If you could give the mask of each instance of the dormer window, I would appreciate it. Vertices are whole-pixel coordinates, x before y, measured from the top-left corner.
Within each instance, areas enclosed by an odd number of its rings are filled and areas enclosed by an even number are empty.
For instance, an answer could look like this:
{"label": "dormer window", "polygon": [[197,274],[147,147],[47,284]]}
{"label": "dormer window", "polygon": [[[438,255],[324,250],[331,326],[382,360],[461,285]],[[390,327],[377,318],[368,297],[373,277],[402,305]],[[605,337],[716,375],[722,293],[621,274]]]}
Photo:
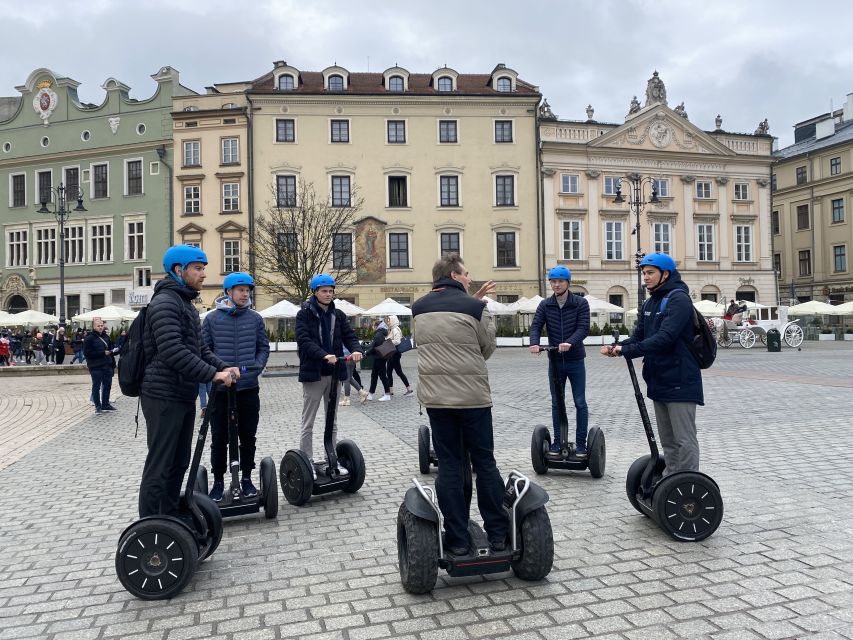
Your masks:
{"label": "dormer window", "polygon": [[496,86],[496,90],[499,92],[512,92],[512,82],[510,78],[506,77],[501,77],[497,79]]}
{"label": "dormer window", "polygon": [[222,105],[222,109],[236,109],[240,107],[234,103],[226,103]]}
{"label": "dormer window", "polygon": [[453,91],[453,79],[448,76],[440,76],[437,81],[437,90],[440,92],[449,92]]}
{"label": "dormer window", "polygon": [[403,77],[399,76],[391,76],[388,81],[388,90],[391,92],[404,92],[404,81]]}
{"label": "dormer window", "polygon": [[183,110],[186,112],[198,111],[199,109],[199,107],[197,106],[192,105],[185,107]]}
{"label": "dormer window", "polygon": [[295,79],[292,75],[288,74],[281,74],[278,79],[278,89],[285,91],[291,91],[295,89]]}
{"label": "dormer window", "polygon": [[344,90],[344,80],[342,76],[335,74],[328,77],[328,91],[340,92]]}

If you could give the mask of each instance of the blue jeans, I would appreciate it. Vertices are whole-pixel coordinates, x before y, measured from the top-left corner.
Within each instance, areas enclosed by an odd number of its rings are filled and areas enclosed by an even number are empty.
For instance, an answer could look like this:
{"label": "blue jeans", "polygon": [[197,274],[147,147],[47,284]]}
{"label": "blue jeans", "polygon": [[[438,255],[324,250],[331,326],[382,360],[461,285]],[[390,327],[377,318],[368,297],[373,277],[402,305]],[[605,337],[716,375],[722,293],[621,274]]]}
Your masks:
{"label": "blue jeans", "polygon": [[114,373],[112,367],[101,367],[94,369],[90,369],[90,373],[92,381],[92,399],[97,409],[102,409],[110,404],[109,400],[113,375]]}
{"label": "blue jeans", "polygon": [[211,392],[211,383],[199,383],[199,401],[201,409],[205,409],[208,403],[208,399]]}
{"label": "blue jeans", "polygon": [[[588,408],[585,396],[585,383],[586,379],[585,364],[583,359],[569,360],[556,353],[558,366],[559,384],[564,390],[567,379],[571,386],[573,400],[576,411],[576,447],[585,449],[588,429]],[[551,367],[549,365],[549,383],[551,395],[552,420],[555,444],[560,442],[560,414],[557,401],[558,396],[556,391]]]}

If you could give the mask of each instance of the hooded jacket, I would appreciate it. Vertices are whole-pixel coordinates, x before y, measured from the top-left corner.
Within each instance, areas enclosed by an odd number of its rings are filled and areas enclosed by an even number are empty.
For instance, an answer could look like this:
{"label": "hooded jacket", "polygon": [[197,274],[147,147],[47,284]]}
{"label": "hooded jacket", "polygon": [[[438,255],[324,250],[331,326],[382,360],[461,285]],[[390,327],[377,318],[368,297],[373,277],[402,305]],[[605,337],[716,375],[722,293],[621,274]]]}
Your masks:
{"label": "hooded jacket", "polygon": [[[661,402],[693,402],[704,405],[701,371],[687,346],[693,335],[693,318],[694,310],[687,285],[683,282],[678,271],[673,271],[670,276],[644,303],[633,335],[622,344],[622,355],[627,358],[644,357],[642,375],[647,384],[647,396],[653,400]],[[660,313],[661,301],[670,293],[664,312]]]}
{"label": "hooded jacket", "polygon": [[269,342],[262,317],[248,306],[242,307],[230,307],[217,302],[216,309],[206,316],[202,325],[202,334],[205,345],[230,366],[235,366],[241,369],[241,376],[237,383],[237,391],[258,387],[258,379],[267,363],[270,351]]}
{"label": "hooded jacket", "polygon": [[[324,360],[325,356],[333,354],[342,359],[345,344],[351,353],[362,352],[361,346],[344,312],[335,308],[333,300],[325,313],[314,295],[309,300],[303,304],[296,316],[296,328],[297,350],[299,358],[299,382],[318,382],[322,376],[333,374],[335,368]],[[347,380],[348,373],[346,367],[337,367],[339,380]],[[321,333],[330,330],[330,334],[324,338]]]}
{"label": "hooded jacket", "polygon": [[577,360],[585,358],[585,352],[583,341],[588,335],[590,324],[590,317],[589,304],[583,297],[567,291],[567,298],[562,308],[560,307],[555,294],[540,302],[530,326],[530,345],[540,345],[540,338],[543,325],[547,328],[549,346],[557,346],[563,342],[572,344],[570,351],[559,354],[564,360]]}
{"label": "hooded jacket", "polygon": [[396,315],[387,316],[388,337],[396,347],[401,343],[403,336],[400,326],[400,321]]}

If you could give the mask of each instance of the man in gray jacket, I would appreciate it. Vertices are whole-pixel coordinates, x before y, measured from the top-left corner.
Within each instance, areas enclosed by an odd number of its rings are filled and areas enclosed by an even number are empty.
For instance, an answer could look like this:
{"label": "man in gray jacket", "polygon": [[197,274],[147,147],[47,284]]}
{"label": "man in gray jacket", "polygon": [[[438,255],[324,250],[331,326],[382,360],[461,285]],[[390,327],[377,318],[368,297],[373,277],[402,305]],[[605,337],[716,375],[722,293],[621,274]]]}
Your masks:
{"label": "man in gray jacket", "polygon": [[464,495],[463,474],[468,452],[476,477],[478,505],[492,549],[499,552],[505,550],[509,523],[503,507],[504,485],[495,463],[491,407],[491,393],[485,361],[496,349],[495,323],[481,299],[495,288],[494,282],[488,281],[472,296],[468,294],[471,279],[460,257],[454,254],[440,259],[433,268],[433,290],[414,304],[412,308],[418,347],[418,401],[427,408],[439,469],[436,487],[438,501],[444,517],[446,547],[453,555],[466,555],[470,545],[467,529],[470,507]]}

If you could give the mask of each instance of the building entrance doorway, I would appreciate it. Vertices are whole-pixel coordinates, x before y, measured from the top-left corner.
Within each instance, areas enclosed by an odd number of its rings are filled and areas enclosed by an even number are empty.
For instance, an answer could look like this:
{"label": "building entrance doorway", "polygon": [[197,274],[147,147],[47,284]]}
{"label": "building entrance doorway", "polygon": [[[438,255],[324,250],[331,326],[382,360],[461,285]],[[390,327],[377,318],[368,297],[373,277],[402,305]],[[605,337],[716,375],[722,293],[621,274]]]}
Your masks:
{"label": "building entrance doorway", "polygon": [[28,310],[29,308],[28,304],[25,298],[19,295],[13,295],[8,299],[7,304],[7,308],[6,310],[10,313],[16,313]]}

